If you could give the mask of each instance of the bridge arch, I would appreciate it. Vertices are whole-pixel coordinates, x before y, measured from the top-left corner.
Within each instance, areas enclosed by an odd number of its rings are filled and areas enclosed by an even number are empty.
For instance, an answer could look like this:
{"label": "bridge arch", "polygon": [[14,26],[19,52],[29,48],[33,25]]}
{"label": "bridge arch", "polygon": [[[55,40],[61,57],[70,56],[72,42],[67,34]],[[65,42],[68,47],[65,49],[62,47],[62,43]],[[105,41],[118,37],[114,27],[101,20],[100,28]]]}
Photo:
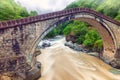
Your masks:
{"label": "bridge arch", "polygon": [[[19,70],[23,71],[23,74],[25,74],[27,70],[28,73],[27,65],[25,64],[29,64],[30,67],[34,67],[36,63],[35,57],[34,54],[35,49],[41,39],[49,32],[55,27],[59,24],[69,20],[74,20],[74,19],[86,22],[91,25],[100,33],[101,37],[103,40],[104,48],[103,59],[109,63],[110,62],[114,60],[115,62],[113,63],[118,64],[114,67],[119,66],[120,68],[120,59],[119,61],[120,55],[120,22],[118,22],[110,18],[90,9],[84,8],[75,8],[73,9],[65,10],[51,13],[35,16],[22,19],[6,21],[0,22],[0,60],[1,58],[0,63],[4,65],[0,66],[0,69],[3,69],[3,66],[6,66],[4,67],[5,69],[3,70],[9,70],[10,67],[12,67],[11,63],[14,63],[14,68],[10,69],[12,71],[17,70],[15,71]],[[19,67],[22,63],[23,68]],[[6,65],[8,63],[8,61],[10,66]],[[21,72],[20,75],[22,74]],[[6,69],[7,68],[9,69]]]}
{"label": "bridge arch", "polygon": [[105,61],[109,63],[109,62],[113,60],[116,52],[117,44],[116,46],[117,42],[115,38],[114,34],[108,24],[104,22],[104,19],[102,19],[94,15],[87,13],[79,12],[81,13],[73,14],[75,15],[71,14],[73,15],[63,16],[63,17],[56,20],[49,24],[48,25],[48,26],[39,37],[38,40],[35,45],[37,46],[38,42],[42,39],[53,29],[58,25],[61,23],[62,23],[69,20],[78,20],[83,21],[93,26],[99,33],[103,41],[103,45],[104,47],[102,57]]}

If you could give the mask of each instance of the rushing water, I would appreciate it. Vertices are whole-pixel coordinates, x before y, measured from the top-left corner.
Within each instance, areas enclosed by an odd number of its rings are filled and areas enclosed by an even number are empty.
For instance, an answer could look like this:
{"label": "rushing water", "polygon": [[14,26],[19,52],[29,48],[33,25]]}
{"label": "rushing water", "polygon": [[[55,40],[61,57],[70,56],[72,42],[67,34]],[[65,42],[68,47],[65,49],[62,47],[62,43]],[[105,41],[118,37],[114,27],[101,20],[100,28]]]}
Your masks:
{"label": "rushing water", "polygon": [[[64,45],[65,40],[63,39],[59,39],[61,40],[57,40],[53,46],[40,50],[42,51],[42,54],[37,57],[37,60],[41,62],[42,66],[42,76],[37,80],[120,80],[120,74],[118,74],[119,70],[114,69],[100,60],[95,57],[85,54],[81,52],[77,52],[65,46]],[[111,72],[118,71],[116,74]]]}

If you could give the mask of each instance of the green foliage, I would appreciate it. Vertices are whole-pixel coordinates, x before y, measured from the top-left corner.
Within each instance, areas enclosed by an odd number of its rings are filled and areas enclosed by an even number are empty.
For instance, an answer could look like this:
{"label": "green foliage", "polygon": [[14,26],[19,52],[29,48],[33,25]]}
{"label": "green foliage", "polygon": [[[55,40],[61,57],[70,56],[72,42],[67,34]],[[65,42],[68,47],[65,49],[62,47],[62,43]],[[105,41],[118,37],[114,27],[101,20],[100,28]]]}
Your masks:
{"label": "green foliage", "polygon": [[119,21],[120,21],[120,15],[118,15],[118,17],[117,15],[115,19]]}
{"label": "green foliage", "polygon": [[[25,9],[27,8],[22,7],[16,3],[15,2],[14,0],[0,0],[0,20],[8,20],[21,18],[31,16],[33,15],[33,12],[30,13],[27,13],[29,12]],[[35,14],[34,15],[36,14],[34,11]]]}
{"label": "green foliage", "polygon": [[79,21],[75,20],[74,19],[73,23],[71,23],[65,27],[65,29],[63,31],[64,35],[68,35],[72,33],[77,36],[84,35],[86,34],[87,30],[87,24],[84,22]]}
{"label": "green foliage", "polygon": [[81,22],[81,21],[74,20],[74,23],[72,25],[72,31],[74,34],[78,36],[85,35],[88,30],[87,31],[87,26],[88,26],[85,22]]}
{"label": "green foliage", "polygon": [[[73,8],[77,7],[90,8],[102,13],[103,14],[111,17],[112,18],[116,19],[116,20],[120,21],[120,1],[116,0],[76,0],[78,1],[71,3],[73,4],[68,5],[66,9]],[[84,35],[86,36],[82,35],[79,35],[78,39],[77,37],[77,43],[84,44],[85,46],[97,49],[98,51],[102,50],[103,44],[103,42],[99,35],[97,31],[93,29],[89,29],[88,27],[88,32]],[[74,25],[75,28],[71,29],[74,30],[75,35],[76,34],[80,34],[85,32],[82,32],[78,29],[78,25],[77,27]],[[68,33],[67,35],[69,35]]]}
{"label": "green foliage", "polygon": [[96,40],[94,44],[94,49],[95,47],[98,51],[102,50],[103,44],[103,43],[102,39],[97,39],[99,40]]}
{"label": "green foliage", "polygon": [[57,26],[56,28],[58,32],[58,34],[61,34],[62,36],[64,28],[69,25],[73,23],[73,21],[66,21],[66,22],[59,25],[58,24],[58,28]]}
{"label": "green foliage", "polygon": [[74,2],[72,3],[66,7],[66,9],[75,8],[75,7],[79,7],[78,3],[77,5],[76,2]]}
{"label": "green foliage", "polygon": [[[62,30],[64,30],[65,27],[73,23],[73,21],[66,21],[66,22],[59,25],[55,28],[56,30],[55,34],[54,31],[54,29],[45,36],[50,38],[51,37],[57,36],[55,35],[63,35],[63,32],[66,32]],[[64,34],[67,35],[67,32]],[[68,32],[68,34],[69,34],[69,33]],[[52,35],[51,36],[51,34],[52,34]],[[53,36],[53,35],[54,35],[55,36]]]}
{"label": "green foliage", "polygon": [[68,25],[63,31],[64,35],[66,36],[70,34],[72,30],[70,29],[72,29],[71,26],[72,25]]}
{"label": "green foliage", "polygon": [[0,20],[5,20],[9,19],[14,18],[14,17],[16,14],[14,11],[14,9],[11,4],[12,4],[9,0],[5,1],[6,0],[0,0]]}
{"label": "green foliage", "polygon": [[91,30],[90,29],[86,35],[85,34],[85,39],[83,43],[84,45],[89,47],[93,47],[95,42],[100,39],[100,38],[99,34],[96,30],[92,29]]}
{"label": "green foliage", "polygon": [[30,16],[26,9],[27,8],[22,8],[22,9],[19,14],[21,17],[26,17]]}
{"label": "green foliage", "polygon": [[[74,2],[67,6],[66,9],[78,7],[82,7],[89,8],[93,9],[106,15],[116,19],[116,20],[120,21],[120,1],[116,0],[78,0]],[[87,30],[86,27],[82,27],[84,30],[80,29],[80,27],[83,25],[84,26],[84,24],[80,24],[80,25],[81,26],[77,25],[77,21],[76,24],[73,20],[73,22],[72,22],[67,21],[67,22],[61,24],[55,29],[57,29],[57,33],[60,34],[69,35],[71,32],[75,34],[76,36],[82,36],[82,34],[85,34],[86,32],[85,30]],[[82,43],[81,39],[82,41],[82,39],[83,38],[79,37],[79,39],[77,39],[78,44],[79,43]],[[71,23],[73,23],[74,22],[74,24]],[[54,32],[53,34],[55,34]]]}
{"label": "green foliage", "polygon": [[[89,25],[83,22],[77,21],[70,22],[68,21],[64,23],[59,25],[56,29],[59,35],[60,32],[62,35],[62,32],[65,36],[73,34],[71,35],[73,35],[78,38],[76,38],[77,43],[82,44],[83,44],[88,47],[91,48],[97,49],[97,51],[98,51],[102,50],[103,44],[103,42],[99,35],[97,31],[91,28],[89,28]],[[95,10],[105,15],[110,16],[110,17],[115,19],[119,21],[120,21],[120,1],[116,0],[78,0],[74,2],[67,6],[66,9],[74,8],[77,7],[90,8]],[[55,34],[54,32],[53,34]]]}
{"label": "green foliage", "polygon": [[65,36],[72,35],[76,37],[76,43],[80,44],[84,44],[86,46],[90,48],[94,48],[98,50],[97,51],[101,50],[101,49],[103,45],[103,44],[98,32],[94,29],[92,27],[88,27],[91,26],[87,24],[87,23],[76,20],[71,20],[73,21],[68,21],[62,24],[61,24],[56,28],[51,31],[47,36],[48,37],[53,37],[59,34],[60,34],[61,31],[58,30],[61,30],[62,27],[63,33]]}
{"label": "green foliage", "polygon": [[85,35],[82,35],[78,37],[76,41],[78,44],[82,44],[83,43],[85,39]]}
{"label": "green foliage", "polygon": [[75,35],[77,37],[77,41],[76,39],[77,43],[82,44],[85,38],[85,34],[87,33],[88,29],[88,25],[84,22],[79,21],[75,20],[74,20],[72,24],[69,24],[68,27],[67,25],[63,31],[64,35],[67,35],[65,36],[70,35]]}
{"label": "green foliage", "polygon": [[68,5],[66,9],[78,7],[90,8],[102,13],[105,15],[110,16],[112,18],[116,18],[117,17],[116,21],[117,20],[120,20],[118,18],[119,16],[118,15],[120,15],[120,14],[118,14],[120,9],[120,1],[116,0],[77,0],[77,1],[72,3],[69,5]]}
{"label": "green foliage", "polygon": [[115,18],[116,20],[120,21],[120,10],[118,14]]}
{"label": "green foliage", "polygon": [[48,38],[50,38],[56,36],[58,34],[56,29],[54,29],[50,32],[48,32],[50,33],[45,36]]}
{"label": "green foliage", "polygon": [[34,16],[38,14],[36,11],[31,11],[30,14],[30,16]]}

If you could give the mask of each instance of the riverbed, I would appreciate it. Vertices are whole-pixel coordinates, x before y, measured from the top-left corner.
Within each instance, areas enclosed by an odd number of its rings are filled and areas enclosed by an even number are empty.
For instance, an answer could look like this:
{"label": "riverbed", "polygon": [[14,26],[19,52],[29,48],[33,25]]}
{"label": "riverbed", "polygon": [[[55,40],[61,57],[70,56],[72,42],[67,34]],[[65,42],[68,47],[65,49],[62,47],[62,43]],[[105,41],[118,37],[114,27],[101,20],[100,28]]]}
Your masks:
{"label": "riverbed", "polygon": [[[65,40],[64,38],[63,38],[56,41],[55,40],[55,44],[50,47],[44,48],[46,49],[41,49],[42,54],[40,54],[37,58],[38,61],[41,62],[42,66],[41,73],[41,77],[37,80],[120,80],[120,75],[119,70],[113,68],[107,64],[105,63],[101,60],[93,56],[91,56],[85,53],[76,51],[73,50],[68,47],[64,46]],[[116,74],[113,72],[117,72]]]}

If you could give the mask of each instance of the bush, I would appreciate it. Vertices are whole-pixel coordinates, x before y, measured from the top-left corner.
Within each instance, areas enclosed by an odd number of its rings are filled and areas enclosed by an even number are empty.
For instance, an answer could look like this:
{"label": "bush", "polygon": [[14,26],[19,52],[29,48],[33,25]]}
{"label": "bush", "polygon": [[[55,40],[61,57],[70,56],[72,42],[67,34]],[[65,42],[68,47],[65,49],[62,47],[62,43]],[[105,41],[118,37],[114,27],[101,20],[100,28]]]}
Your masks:
{"label": "bush", "polygon": [[83,43],[84,45],[89,47],[93,47],[95,42],[100,39],[101,39],[98,32],[96,30],[92,29],[91,30],[90,29],[86,35],[85,34],[85,39]]}
{"label": "bush", "polygon": [[85,39],[85,36],[83,35],[79,36],[77,39],[77,43],[82,44]]}
{"label": "bush", "polygon": [[94,44],[94,48],[98,49],[97,50],[97,51],[101,51],[103,47],[103,43],[102,39],[97,40]]}
{"label": "bush", "polygon": [[70,34],[71,33],[71,29],[72,29],[70,25],[66,26],[66,27],[63,31],[64,35],[66,36]]}
{"label": "bush", "polygon": [[56,37],[54,36],[58,35],[58,31],[55,29],[54,29],[46,35],[47,38]]}

